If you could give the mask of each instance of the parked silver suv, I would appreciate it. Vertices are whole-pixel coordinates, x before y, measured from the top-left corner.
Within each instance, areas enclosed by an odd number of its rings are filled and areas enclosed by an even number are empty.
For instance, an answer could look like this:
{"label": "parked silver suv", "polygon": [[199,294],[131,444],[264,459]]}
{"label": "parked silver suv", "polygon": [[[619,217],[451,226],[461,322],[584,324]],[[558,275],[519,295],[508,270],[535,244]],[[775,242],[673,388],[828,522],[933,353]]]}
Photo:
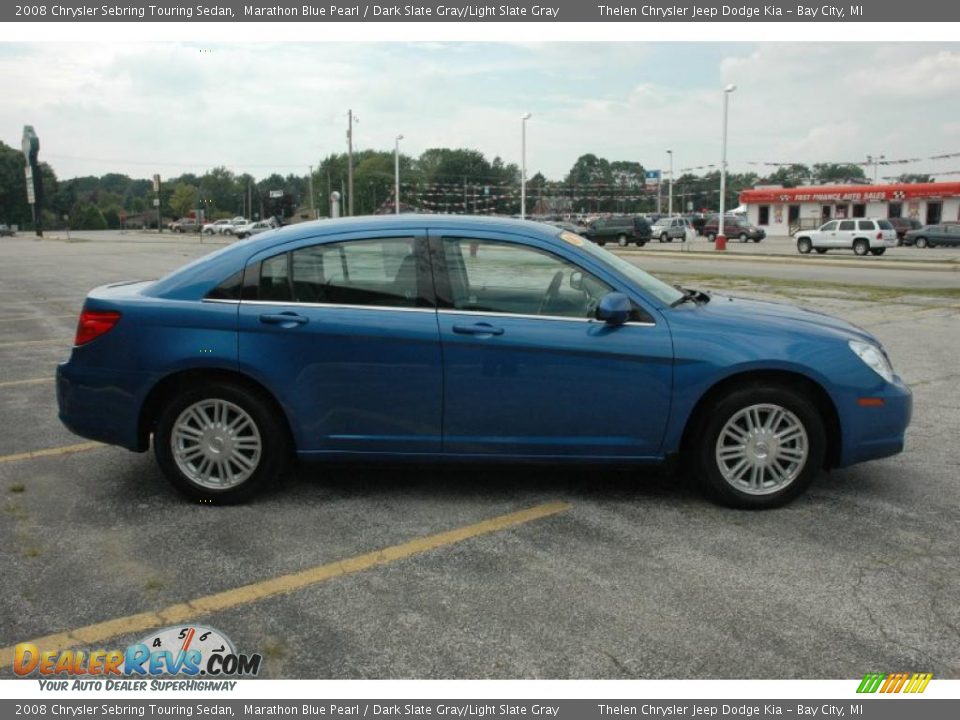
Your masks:
{"label": "parked silver suv", "polygon": [[876,256],[882,255],[888,247],[897,247],[897,233],[893,226],[887,219],[877,218],[855,218],[829,221],[816,230],[799,230],[794,235],[799,253],[808,254],[813,250],[821,254],[833,249],[852,249],[857,256],[864,256],[869,253]]}
{"label": "parked silver suv", "polygon": [[661,242],[671,242],[675,239],[679,239],[682,242],[686,240],[686,228],[690,226],[689,222],[686,218],[680,217],[665,217],[656,221],[651,230],[651,237],[657,239]]}

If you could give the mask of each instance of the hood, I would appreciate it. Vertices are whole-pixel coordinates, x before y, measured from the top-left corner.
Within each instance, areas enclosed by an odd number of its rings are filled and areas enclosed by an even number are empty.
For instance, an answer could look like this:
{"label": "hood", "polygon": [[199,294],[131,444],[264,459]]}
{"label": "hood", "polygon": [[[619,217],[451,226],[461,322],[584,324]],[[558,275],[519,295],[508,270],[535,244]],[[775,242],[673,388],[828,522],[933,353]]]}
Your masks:
{"label": "hood", "polygon": [[700,321],[714,322],[718,325],[731,324],[742,330],[752,326],[759,330],[771,332],[797,332],[836,337],[843,339],[860,339],[879,345],[878,341],[868,332],[844,320],[823,313],[802,308],[792,304],[748,299],[716,294],[712,294],[710,302],[697,307]]}

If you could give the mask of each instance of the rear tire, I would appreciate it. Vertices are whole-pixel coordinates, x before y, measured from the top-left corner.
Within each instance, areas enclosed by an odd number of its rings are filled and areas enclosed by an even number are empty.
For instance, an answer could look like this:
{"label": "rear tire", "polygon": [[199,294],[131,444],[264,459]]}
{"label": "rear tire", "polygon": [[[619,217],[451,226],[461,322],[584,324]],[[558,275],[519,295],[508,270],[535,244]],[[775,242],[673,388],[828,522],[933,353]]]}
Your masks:
{"label": "rear tire", "polygon": [[776,385],[755,385],[735,390],[715,403],[704,415],[696,470],[701,486],[715,501],[731,507],[747,509],[763,509],[781,506],[791,501],[806,489],[823,466],[826,444],[824,423],[816,407],[799,393],[787,387]]}
{"label": "rear tire", "polygon": [[154,440],[154,450],[158,463],[171,484],[188,497],[214,504],[231,504],[245,501],[265,486],[275,486],[286,471],[292,448],[287,428],[278,417],[278,410],[261,394],[231,383],[214,382],[185,390],[168,402],[158,419]]}
{"label": "rear tire", "polygon": [[864,239],[860,238],[860,239],[855,240],[852,247],[855,255],[859,256],[863,256],[867,255],[870,249],[868,241]]}
{"label": "rear tire", "polygon": [[746,243],[748,239],[748,237],[746,233],[741,233],[739,236],[739,241],[742,243]]}
{"label": "rear tire", "polygon": [[666,243],[669,239],[669,235],[665,232],[664,232],[660,234],[659,238],[659,242],[662,243]]}
{"label": "rear tire", "polygon": [[812,243],[810,239],[805,237],[797,239],[797,249],[800,254],[810,254],[812,247]]}
{"label": "rear tire", "polygon": [[709,242],[715,242],[716,238],[716,233],[710,232],[708,232],[706,237]]}
{"label": "rear tire", "polygon": [[928,247],[928,240],[924,237],[918,237],[915,241],[915,245],[917,248],[924,249]]}
{"label": "rear tire", "polygon": [[617,238],[617,243],[619,247],[626,247],[628,244],[627,236],[624,234],[620,234]]}

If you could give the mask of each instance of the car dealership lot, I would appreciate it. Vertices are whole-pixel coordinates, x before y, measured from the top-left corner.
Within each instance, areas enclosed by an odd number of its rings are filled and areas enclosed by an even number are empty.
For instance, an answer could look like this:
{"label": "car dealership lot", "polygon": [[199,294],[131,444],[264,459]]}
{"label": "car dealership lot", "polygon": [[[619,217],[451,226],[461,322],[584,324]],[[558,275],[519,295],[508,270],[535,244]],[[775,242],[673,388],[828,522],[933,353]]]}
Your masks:
{"label": "car dealership lot", "polygon": [[[118,648],[147,634],[140,613],[181,605],[161,617],[209,624],[229,635],[241,651],[264,653],[264,674],[278,677],[860,677],[868,670],[916,668],[958,678],[960,559],[956,530],[959,517],[956,452],[960,300],[926,295],[879,300],[868,293],[761,288],[851,320],[879,336],[914,392],[915,412],[904,454],[820,477],[808,493],[781,510],[753,514],[721,509],[668,478],[627,468],[560,469],[548,466],[304,466],[282,489],[235,508],[192,505],[168,488],[151,456],[89,445],[57,422],[52,370],[68,353],[80,304],[89,287],[116,280],[154,277],[208,250],[194,238],[153,242],[139,235],[134,242],[34,242],[24,237],[0,243],[0,296],[7,312],[0,318],[0,548],[0,572],[7,590],[0,599],[0,647],[71,630],[97,648]],[[266,581],[401,545],[375,562],[353,562],[302,581]],[[512,512],[547,506],[541,517],[512,523],[496,520]],[[468,529],[433,546],[422,539],[462,527]],[[657,266],[682,277],[688,260]],[[76,629],[116,619],[115,627],[80,633]],[[245,586],[247,590],[212,602],[208,596]],[[783,266],[768,263],[767,275],[775,277]]]}

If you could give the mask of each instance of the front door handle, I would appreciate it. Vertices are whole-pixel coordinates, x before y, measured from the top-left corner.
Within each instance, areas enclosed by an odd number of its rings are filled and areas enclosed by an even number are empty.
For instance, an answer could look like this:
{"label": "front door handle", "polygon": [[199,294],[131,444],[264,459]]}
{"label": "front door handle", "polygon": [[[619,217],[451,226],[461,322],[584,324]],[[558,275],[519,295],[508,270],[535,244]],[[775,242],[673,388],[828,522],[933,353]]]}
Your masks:
{"label": "front door handle", "polygon": [[260,322],[266,324],[275,324],[287,327],[291,327],[295,325],[300,325],[309,322],[309,318],[305,316],[289,311],[275,314],[264,314],[259,316]]}
{"label": "front door handle", "polygon": [[452,325],[453,332],[458,334],[479,335],[502,335],[504,332],[503,328],[497,327],[485,322],[482,322],[471,325]]}

